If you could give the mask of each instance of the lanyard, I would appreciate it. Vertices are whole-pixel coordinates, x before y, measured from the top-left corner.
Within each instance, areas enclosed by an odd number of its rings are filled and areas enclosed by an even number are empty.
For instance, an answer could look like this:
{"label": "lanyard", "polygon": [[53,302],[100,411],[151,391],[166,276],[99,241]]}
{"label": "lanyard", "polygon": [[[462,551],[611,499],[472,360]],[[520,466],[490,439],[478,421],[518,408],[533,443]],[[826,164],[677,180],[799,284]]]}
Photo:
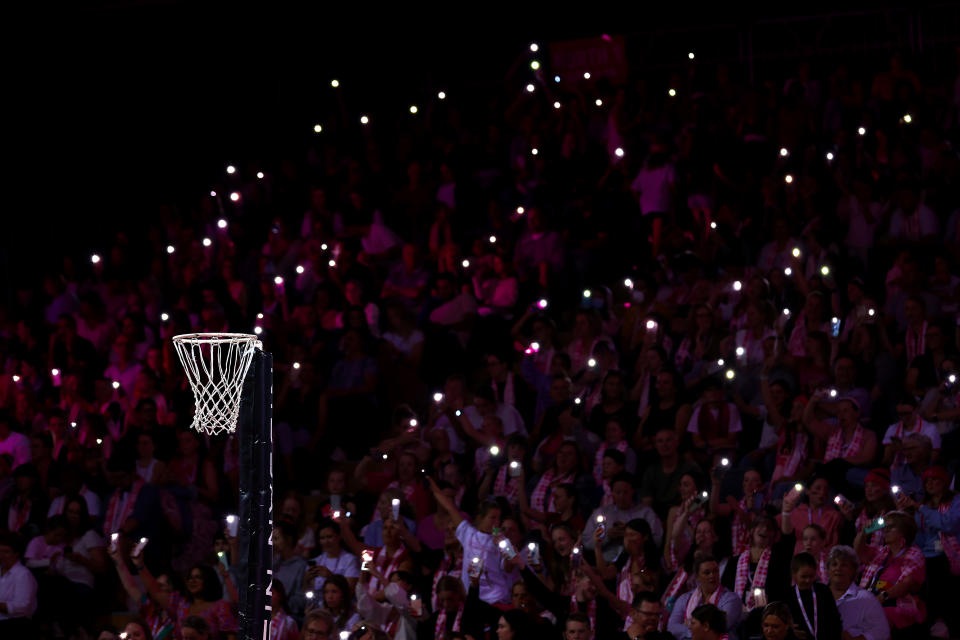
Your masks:
{"label": "lanyard", "polygon": [[[813,509],[808,506],[808,524],[812,524],[813,522],[813,517],[812,510]],[[822,507],[818,507],[818,515],[817,519],[820,520],[822,516]]]}
{"label": "lanyard", "polygon": [[813,625],[810,621],[801,598],[799,587],[795,585],[795,591],[800,609],[807,627],[812,633],[814,640],[817,638],[818,624],[818,613],[817,598],[815,588],[811,586],[811,593],[813,601]]}

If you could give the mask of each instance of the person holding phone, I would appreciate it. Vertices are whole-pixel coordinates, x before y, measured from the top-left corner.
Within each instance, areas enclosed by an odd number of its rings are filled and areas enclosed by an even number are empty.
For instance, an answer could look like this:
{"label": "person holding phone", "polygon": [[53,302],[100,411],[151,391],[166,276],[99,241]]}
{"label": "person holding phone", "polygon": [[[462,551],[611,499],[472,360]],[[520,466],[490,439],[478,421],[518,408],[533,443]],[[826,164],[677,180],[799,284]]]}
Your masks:
{"label": "person holding phone", "polygon": [[703,605],[711,604],[725,614],[724,625],[713,629],[720,633],[730,632],[738,626],[743,609],[742,604],[736,594],[723,587],[720,583],[720,572],[717,560],[710,556],[701,556],[694,562],[693,569],[697,585],[695,589],[680,596],[672,609],[668,625],[669,630],[677,640],[684,640],[693,637],[692,628],[696,625],[690,620],[696,620],[696,612]]}

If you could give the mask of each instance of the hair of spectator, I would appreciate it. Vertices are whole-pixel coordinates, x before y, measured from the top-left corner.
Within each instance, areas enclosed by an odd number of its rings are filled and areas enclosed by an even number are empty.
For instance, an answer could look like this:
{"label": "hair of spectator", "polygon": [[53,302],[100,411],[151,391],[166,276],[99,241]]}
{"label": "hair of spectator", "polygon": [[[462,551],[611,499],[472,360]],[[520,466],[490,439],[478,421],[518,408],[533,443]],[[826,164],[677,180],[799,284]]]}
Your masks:
{"label": "hair of spectator", "polygon": [[783,602],[776,601],[768,604],[763,610],[760,618],[761,622],[769,616],[773,616],[779,619],[789,628],[793,628],[793,619],[788,605]]}
{"label": "hair of spectator", "polygon": [[[206,602],[215,602],[219,600],[223,597],[223,589],[218,576],[214,568],[208,565],[202,564],[198,564],[191,567],[190,572],[194,570],[200,571],[202,575],[203,587],[199,597]],[[188,600],[193,601],[193,596],[187,592],[186,596]]]}
{"label": "hair of spectator", "polygon": [[565,625],[569,625],[570,622],[579,623],[585,625],[588,629],[592,629],[589,616],[585,613],[578,611],[569,614],[566,620]]}
{"label": "hair of spectator", "polygon": [[840,562],[845,561],[850,563],[856,572],[860,565],[859,558],[856,552],[852,547],[844,545],[835,545],[830,551],[827,557],[827,564],[828,566],[834,562]]}
{"label": "hair of spectator", "polygon": [[791,562],[791,573],[796,574],[801,568],[810,568],[817,569],[817,560],[810,553],[804,552],[800,552],[794,556]]}
{"label": "hair of spectator", "polygon": [[703,564],[709,563],[711,562],[715,563],[717,562],[716,558],[710,555],[700,555],[695,558],[693,565],[693,571],[695,576],[699,574],[700,568]]}
{"label": "hair of spectator", "polygon": [[914,517],[902,511],[893,511],[884,515],[884,519],[886,523],[886,527],[895,529],[901,533],[904,537],[906,546],[909,546],[913,544],[918,531],[918,527]]}
{"label": "hair of spectator", "polygon": [[18,557],[22,557],[25,543],[20,535],[14,532],[0,531],[0,546],[5,546],[10,548]]}
{"label": "hair of spectator", "polygon": [[190,615],[185,619],[181,625],[182,628],[188,628],[193,630],[200,634],[211,634],[211,629],[210,624],[202,617],[198,615]]}
{"label": "hair of spectator", "polygon": [[723,610],[712,604],[707,603],[700,605],[693,610],[691,617],[715,632],[722,633],[726,630],[726,615]]}

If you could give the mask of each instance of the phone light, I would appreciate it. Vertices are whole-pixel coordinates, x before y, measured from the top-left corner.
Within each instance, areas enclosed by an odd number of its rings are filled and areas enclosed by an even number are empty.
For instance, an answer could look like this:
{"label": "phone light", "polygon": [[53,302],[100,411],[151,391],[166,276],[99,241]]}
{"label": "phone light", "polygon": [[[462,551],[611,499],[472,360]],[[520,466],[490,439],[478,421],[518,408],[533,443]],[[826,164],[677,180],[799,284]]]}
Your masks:
{"label": "phone light", "polygon": [[717,366],[719,367],[723,367],[725,363],[724,359],[721,358],[717,360]]}
{"label": "phone light", "polygon": [[529,45],[529,50],[532,52],[536,53],[539,49],[539,45],[535,42],[534,42]]}
{"label": "phone light", "polygon": [[237,521],[237,516],[233,515],[230,515],[226,516],[226,522],[229,524],[233,524]]}
{"label": "phone light", "polygon": [[51,369],[51,374],[53,377],[57,377],[60,375],[60,371],[58,368],[55,368]]}
{"label": "phone light", "polygon": [[497,239],[495,235],[491,235],[488,239],[489,243],[494,244],[497,242]]}
{"label": "phone light", "polygon": [[555,83],[559,83],[561,80],[560,76],[559,75],[555,75],[554,77],[554,81]]}
{"label": "phone light", "polygon": [[435,403],[439,403],[443,400],[444,396],[444,394],[440,392],[437,392],[433,394],[433,399]]}
{"label": "phone light", "polygon": [[836,398],[838,394],[838,392],[836,388],[831,388],[829,391],[829,396],[832,398]]}
{"label": "phone light", "polygon": [[479,565],[481,560],[479,557],[475,556],[476,557],[473,557],[471,561],[473,565]]}
{"label": "phone light", "polygon": [[542,309],[546,309],[548,307],[548,303],[547,299],[543,298],[539,300],[537,304],[538,308]]}
{"label": "phone light", "polygon": [[648,330],[652,330],[656,329],[657,325],[656,321],[654,320],[648,320],[645,325],[646,329]]}
{"label": "phone light", "polygon": [[735,378],[736,374],[734,370],[732,369],[727,369],[726,373],[725,371],[725,376],[727,380],[732,380]]}
{"label": "phone light", "polygon": [[794,180],[793,176],[790,174],[786,174],[784,178],[785,183],[788,184],[792,184]]}
{"label": "phone light", "polygon": [[169,254],[171,254],[175,253],[175,249],[174,245],[168,245],[166,248],[166,252]]}
{"label": "phone light", "polygon": [[948,380],[950,384],[952,384],[956,383],[957,379],[957,375],[955,374],[949,374],[948,376]]}
{"label": "phone light", "polygon": [[538,148],[535,147],[531,149],[531,154],[535,156],[538,155],[539,151]]}
{"label": "phone light", "polygon": [[694,52],[689,52],[687,55],[688,59],[690,60],[694,60],[695,56]]}
{"label": "phone light", "polygon": [[391,505],[392,507],[396,507],[400,505],[400,500],[396,498],[395,498],[391,500]]}
{"label": "phone light", "polygon": [[762,595],[762,589],[758,588],[754,588],[753,593],[755,598],[760,598]]}
{"label": "phone light", "polygon": [[797,247],[795,247],[791,252],[794,258],[799,258],[801,255],[801,250]]}
{"label": "phone light", "polygon": [[112,380],[112,388],[116,390],[118,390],[120,387],[121,386],[119,381],[114,380],[113,382]]}
{"label": "phone light", "polygon": [[500,450],[499,446],[495,445],[493,445],[489,448],[489,452],[491,456],[497,456],[500,454]]}
{"label": "phone light", "polygon": [[165,312],[163,314],[162,312],[160,317],[162,322],[165,322],[169,320],[169,314]]}
{"label": "phone light", "polygon": [[798,492],[804,491],[803,490],[804,486],[800,483],[796,483],[794,486],[794,490]]}
{"label": "phone light", "polygon": [[217,196],[217,192],[215,190],[211,190],[209,193],[209,194],[211,197],[215,197]]}
{"label": "phone light", "polygon": [[677,93],[677,91],[673,88],[669,88],[667,93],[669,97],[676,97]]}
{"label": "phone light", "polygon": [[279,285],[283,285],[284,281],[283,277],[281,276],[276,276],[274,279],[274,283],[279,286]]}
{"label": "phone light", "polygon": [[210,247],[212,244],[212,240],[209,238],[203,238],[202,243],[203,247]]}
{"label": "phone light", "polygon": [[439,100],[445,100],[447,96],[446,97],[446,93],[443,91],[439,91],[441,92],[438,92],[437,96]]}
{"label": "phone light", "polygon": [[834,500],[835,504],[840,505],[841,503],[841,497],[838,495],[834,497]]}
{"label": "phone light", "polygon": [[702,491],[701,493],[701,497],[704,499],[706,499],[709,497],[709,493],[706,491]]}
{"label": "phone light", "polygon": [[[220,218],[217,223],[218,228],[222,229],[226,229],[228,225],[228,223],[226,219]],[[232,195],[231,198],[232,200]]]}
{"label": "phone light", "polygon": [[631,278],[625,278],[624,282],[624,286],[631,289],[635,286]]}
{"label": "phone light", "polygon": [[741,346],[736,348],[736,353],[737,357],[743,357],[745,354],[745,348]]}
{"label": "phone light", "polygon": [[262,313],[258,313],[257,315],[257,319],[260,320],[261,320],[264,318],[264,314]]}
{"label": "phone light", "polygon": [[821,275],[825,276],[829,276],[831,271],[829,266],[825,265],[823,265],[820,269],[820,271]]}
{"label": "phone light", "polygon": [[599,524],[603,523],[605,519],[604,515],[600,514],[596,516],[596,522]]}
{"label": "phone light", "polygon": [[829,161],[833,161],[835,156],[834,155],[832,152],[827,152],[825,155],[826,160],[829,162]]}
{"label": "phone light", "polygon": [[784,270],[784,275],[788,277],[792,276],[793,272],[791,267],[786,267]]}
{"label": "phone light", "polygon": [[520,468],[520,463],[517,461],[513,461],[509,464],[510,468],[515,470]]}
{"label": "phone light", "polygon": [[722,466],[726,467],[730,465],[730,461],[728,457],[723,457],[721,460],[721,466]]}
{"label": "phone light", "polygon": [[912,118],[911,114],[908,113],[904,115],[902,119],[904,123],[909,124],[912,122]]}
{"label": "phone light", "polygon": [[531,542],[526,546],[528,546],[528,550],[533,553],[536,549],[536,543],[532,542]]}
{"label": "phone light", "polygon": [[257,335],[261,335],[263,331],[263,328],[259,326],[255,326],[257,327],[254,327],[254,333]]}
{"label": "phone light", "polygon": [[14,383],[19,383],[21,379],[21,377],[20,376],[15,374],[15,375],[12,376],[12,379]]}
{"label": "phone light", "polygon": [[331,268],[335,268],[336,266],[336,261],[333,259],[332,259],[328,261],[328,266]]}
{"label": "phone light", "polygon": [[589,368],[594,368],[597,366],[597,362],[595,358],[592,358],[588,359],[587,364]]}
{"label": "phone light", "polygon": [[531,342],[530,347],[533,352],[538,352],[540,348],[540,344],[538,342],[534,341],[535,342]]}
{"label": "phone light", "polygon": [[624,150],[622,148],[618,147],[614,150],[614,155],[619,158],[623,158],[625,154]]}
{"label": "phone light", "polygon": [[258,171],[256,175],[256,176],[258,179],[262,179],[264,178],[264,174],[262,171]]}
{"label": "phone light", "polygon": [[236,173],[236,167],[232,165],[228,165],[226,168],[226,173],[232,175]]}
{"label": "phone light", "polygon": [[553,103],[553,107],[556,109],[560,109],[562,105],[561,104],[558,100]]}
{"label": "phone light", "polygon": [[715,221],[711,221],[710,226],[710,227],[712,230],[716,230],[717,228],[717,224]]}
{"label": "phone light", "polygon": [[872,317],[876,315],[876,310],[873,308],[869,308],[867,312],[868,316]]}
{"label": "phone light", "polygon": [[409,108],[409,112],[412,114],[417,114],[418,112],[418,107],[415,105],[411,105]]}
{"label": "phone light", "polygon": [[737,280],[733,282],[733,287],[734,291],[741,291],[742,289],[742,282],[739,280]]}
{"label": "phone light", "polygon": [[858,135],[863,136],[865,135],[867,131],[865,127],[861,126],[862,127],[859,127],[857,131]]}
{"label": "phone light", "polygon": [[102,445],[103,441],[101,438],[97,438],[96,441],[97,446]]}
{"label": "phone light", "polygon": [[301,368],[301,364],[298,362],[293,362],[292,364],[292,368],[295,370],[299,370]]}
{"label": "phone light", "polygon": [[525,212],[525,208],[522,206],[518,206],[515,211],[517,215],[523,215]]}
{"label": "phone light", "polygon": [[409,421],[409,426],[412,427],[416,427],[418,424],[418,422],[416,418],[411,418]]}
{"label": "phone light", "polygon": [[305,593],[305,597],[308,599],[313,599],[315,595],[313,591],[308,591]]}
{"label": "phone light", "polygon": [[787,317],[790,316],[791,312],[789,308],[785,308],[782,310],[782,314]]}
{"label": "phone light", "polygon": [[540,62],[537,60],[531,60],[530,65],[531,69],[535,71],[540,69]]}
{"label": "phone light", "polygon": [[313,126],[313,131],[318,134],[322,132],[323,129],[321,124],[318,123]]}
{"label": "phone light", "polygon": [[582,399],[580,397],[576,397],[574,400],[574,404],[579,405],[582,403]]}
{"label": "phone light", "polygon": [[297,274],[303,274],[305,271],[305,269],[303,265],[297,265],[296,269],[295,269]]}
{"label": "phone light", "polygon": [[339,81],[336,79],[332,79],[330,84],[332,88],[338,88],[340,85]]}
{"label": "phone light", "polygon": [[505,539],[499,540],[498,547],[502,550],[507,548],[508,541]]}
{"label": "phone light", "polygon": [[592,293],[590,289],[585,289],[582,294],[583,298],[588,298],[592,297]]}
{"label": "phone light", "polygon": [[884,525],[885,523],[885,521],[883,517],[879,517],[877,520],[877,524],[880,525]]}
{"label": "phone light", "polygon": [[583,77],[585,80],[589,80],[591,77],[591,76],[590,72],[584,72]]}
{"label": "phone light", "polygon": [[533,93],[535,90],[535,85],[531,83],[528,83],[525,88],[528,93]]}
{"label": "phone light", "polygon": [[101,257],[97,254],[92,254],[90,259],[92,264],[97,264],[101,262]]}
{"label": "phone light", "polygon": [[461,265],[464,269],[469,268],[470,264],[470,262],[468,259],[464,259],[463,261],[462,259]]}
{"label": "phone light", "polygon": [[892,485],[891,488],[891,494],[896,495],[900,493],[901,489],[898,485]]}
{"label": "phone light", "polygon": [[362,125],[366,125],[369,123],[369,119],[367,115],[362,115],[360,119],[360,121]]}

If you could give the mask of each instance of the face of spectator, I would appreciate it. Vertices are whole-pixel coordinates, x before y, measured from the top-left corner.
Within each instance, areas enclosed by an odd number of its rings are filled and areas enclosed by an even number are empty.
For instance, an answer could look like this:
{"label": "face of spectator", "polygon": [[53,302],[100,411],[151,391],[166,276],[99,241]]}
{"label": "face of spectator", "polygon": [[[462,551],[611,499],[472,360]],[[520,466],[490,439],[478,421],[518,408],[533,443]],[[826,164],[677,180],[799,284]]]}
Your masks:
{"label": "face of spectator", "polygon": [[497,640],[514,640],[514,634],[506,619],[501,616],[498,622],[496,631],[497,635]]}
{"label": "face of spectator", "polygon": [[[336,470],[338,471],[331,471],[328,476],[327,485],[328,494],[336,495],[340,495],[346,492],[346,474],[342,471]],[[284,507],[286,513],[286,501]],[[299,503],[297,503],[297,507],[299,510]]]}
{"label": "face of spectator", "polygon": [[922,306],[916,301],[908,298],[904,304],[904,314],[906,319],[909,324],[917,324],[923,321],[925,315]]}
{"label": "face of spectator", "polygon": [[837,411],[837,419],[840,426],[844,428],[853,428],[859,423],[860,413],[852,403],[848,401],[839,403]]}
{"label": "face of spectator", "polygon": [[603,479],[609,479],[622,471],[624,468],[611,458],[606,456],[602,457],[602,465],[601,470]]}
{"label": "face of spectator", "polygon": [[661,398],[673,398],[676,392],[676,388],[673,375],[668,372],[661,372],[656,379],[656,389]]}
{"label": "face of spectator", "polygon": [[932,496],[938,497],[942,496],[947,486],[943,479],[939,477],[929,476],[924,481],[924,487],[926,492]]}
{"label": "face of spectator", "polygon": [[824,540],[816,530],[810,527],[808,527],[803,530],[801,539],[803,550],[808,553],[814,556],[814,558],[819,558],[822,551]]}
{"label": "face of spectator", "polygon": [[332,630],[323,619],[311,619],[305,626],[302,632],[302,640],[327,640],[330,636]]}
{"label": "face of spectator", "polygon": [[816,580],[817,575],[817,571],[814,567],[804,566],[796,571],[793,575],[795,581],[798,588],[802,590],[807,590],[811,588]]}
{"label": "face of spectator", "polygon": [[155,446],[151,437],[144,435],[139,435],[137,443],[137,450],[138,458],[144,460],[148,460],[152,458],[155,451]]}
{"label": "face of spectator", "polygon": [[573,496],[568,493],[566,489],[558,487],[553,494],[556,507],[560,513],[565,512],[568,508],[572,508],[573,502]]}
{"label": "face of spectator", "polygon": [[661,605],[658,601],[653,602],[643,601],[640,606],[632,610],[633,619],[638,622],[641,629],[642,634],[650,634],[658,629],[661,616],[663,612]]}
{"label": "face of spectator", "polygon": [[711,522],[707,520],[701,520],[698,524],[695,530],[695,534],[694,538],[696,546],[703,549],[712,548],[718,539]]}
{"label": "face of spectator", "polygon": [[807,492],[811,509],[812,508],[818,508],[825,504],[829,490],[828,482],[823,478],[818,478],[808,487]]}
{"label": "face of spectator", "polygon": [[761,489],[763,485],[762,478],[756,470],[749,470],[744,475],[742,486],[743,491],[746,496],[751,496]]}
{"label": "face of spectator", "polygon": [[875,502],[881,499],[883,495],[888,494],[889,488],[875,482],[869,481],[865,481],[864,488],[865,498],[871,502]]}
{"label": "face of spectator", "polygon": [[697,487],[695,482],[690,475],[684,474],[681,478],[679,484],[679,493],[683,501],[693,496],[697,493]]}
{"label": "face of spectator", "polygon": [[633,501],[634,489],[628,482],[623,481],[619,481],[614,483],[611,491],[614,503],[618,509],[627,510],[632,506]]}
{"label": "face of spectator", "polygon": [[323,597],[325,606],[332,610],[339,610],[343,603],[344,599],[344,595],[340,588],[333,582],[327,582],[323,588]]}
{"label": "face of spectator", "polygon": [[355,281],[348,281],[345,286],[344,293],[346,299],[349,304],[354,306],[358,306],[362,304],[362,299],[363,291],[361,286]]}
{"label": "face of spectator", "polygon": [[765,549],[771,547],[773,543],[774,532],[768,524],[760,524],[753,529],[752,537],[754,546]]}
{"label": "face of spectator", "polygon": [[691,634],[691,640],[708,640],[710,628],[692,617],[688,619],[688,624]]}
{"label": "face of spectator", "polygon": [[490,508],[478,522],[478,528],[482,531],[492,531],[492,529],[497,527],[500,523],[501,513],[499,508]]}
{"label": "face of spectator", "polygon": [[767,615],[762,622],[762,629],[764,640],[786,640],[789,630],[787,623],[774,615]]}
{"label": "face of spectator", "polygon": [[535,610],[535,600],[529,592],[524,583],[516,583],[511,590],[511,604],[516,608],[528,612]]}
{"label": "face of spectator", "polygon": [[609,375],[603,383],[603,394],[608,400],[622,399],[624,394],[624,386],[622,378],[618,375]]}
{"label": "face of spectator", "polygon": [[398,462],[397,474],[399,482],[407,483],[413,480],[417,471],[417,459],[411,455],[403,455],[399,457]]}
{"label": "face of spectator", "polygon": [[647,536],[643,533],[627,527],[624,534],[624,547],[630,555],[640,555],[644,550],[644,546],[647,540]]}
{"label": "face of spectator", "polygon": [[204,580],[203,573],[197,568],[193,568],[188,575],[186,582],[187,591],[195,598],[199,596],[202,593],[204,585]]}
{"label": "face of spectator", "polygon": [[567,620],[566,627],[564,635],[565,640],[588,640],[591,636],[589,626],[581,621]]}
{"label": "face of spectator", "polygon": [[120,362],[128,362],[132,354],[132,351],[129,338],[125,335],[121,334],[114,342],[113,349],[115,355],[116,355]]}
{"label": "face of spectator", "polygon": [[664,457],[671,457],[678,451],[678,439],[675,432],[671,429],[658,431],[654,439],[654,445],[659,456]]}
{"label": "face of spectator", "polygon": [[143,628],[138,624],[134,622],[129,622],[124,629],[126,636],[126,640],[146,640],[146,635]]}
{"label": "face of spectator", "polygon": [[449,613],[454,613],[458,610],[461,603],[461,598],[459,593],[455,591],[445,590],[437,592],[437,603],[439,608],[448,612]]}
{"label": "face of spectator", "polygon": [[848,559],[841,556],[836,556],[829,562],[828,566],[829,578],[831,586],[843,588],[849,588],[857,572],[857,567]]}
{"label": "face of spectator", "polygon": [[704,593],[711,594],[716,590],[719,585],[719,565],[715,562],[705,562],[700,565],[697,575],[697,581],[699,585]]}
{"label": "face of spectator", "polygon": [[562,405],[569,401],[570,395],[570,382],[566,379],[555,379],[551,382],[550,393],[551,401],[557,405]]}
{"label": "face of spectator", "polygon": [[339,531],[338,533],[333,527],[327,527],[318,532],[318,542],[323,552],[332,555],[338,554],[341,548]]}
{"label": "face of spectator", "polygon": [[558,528],[551,531],[551,540],[555,551],[561,556],[565,557],[569,556],[574,545],[574,540],[565,529]]}
{"label": "face of spectator", "polygon": [[569,473],[575,469],[577,462],[577,453],[575,448],[571,446],[561,446],[557,453],[555,463],[558,470],[561,474]]}
{"label": "face of spectator", "polygon": [[513,543],[515,547],[518,547],[522,537],[521,531],[517,521],[510,517],[502,519],[500,529],[503,535]]}

